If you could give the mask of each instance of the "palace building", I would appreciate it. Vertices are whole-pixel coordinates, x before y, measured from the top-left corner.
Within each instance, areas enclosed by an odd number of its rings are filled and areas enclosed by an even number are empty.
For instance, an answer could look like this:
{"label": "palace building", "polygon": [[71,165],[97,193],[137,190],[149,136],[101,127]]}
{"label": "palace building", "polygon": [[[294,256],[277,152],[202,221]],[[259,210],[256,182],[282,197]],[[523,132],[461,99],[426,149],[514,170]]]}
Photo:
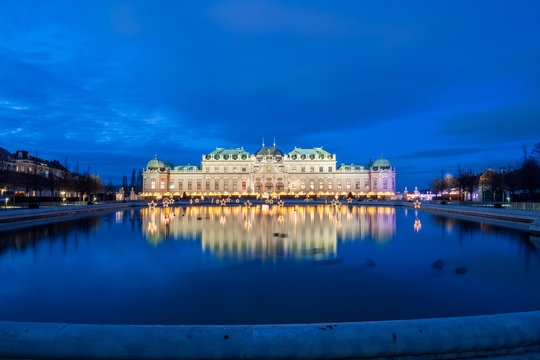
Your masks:
{"label": "palace building", "polygon": [[381,157],[373,162],[370,161],[364,165],[337,165],[336,155],[319,148],[306,149],[295,148],[287,154],[277,149],[274,142],[273,147],[265,147],[263,142],[263,147],[252,154],[241,148],[230,149],[218,148],[208,154],[202,155],[201,167],[193,165],[183,165],[175,166],[168,161],[164,162],[156,157],[149,161],[143,174],[143,196],[178,196],[184,194],[210,196],[221,195],[345,195],[350,193],[367,196],[394,195],[396,173],[390,161]]}

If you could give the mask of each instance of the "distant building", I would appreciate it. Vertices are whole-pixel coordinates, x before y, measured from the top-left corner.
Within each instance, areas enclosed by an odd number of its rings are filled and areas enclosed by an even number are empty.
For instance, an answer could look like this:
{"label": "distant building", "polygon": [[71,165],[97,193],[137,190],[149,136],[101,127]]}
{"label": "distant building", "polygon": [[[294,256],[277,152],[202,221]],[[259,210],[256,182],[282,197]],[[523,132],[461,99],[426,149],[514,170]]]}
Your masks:
{"label": "distant building", "polygon": [[479,178],[478,191],[478,200],[483,202],[502,201],[504,202],[506,197],[508,196],[508,192],[502,189],[503,187],[502,180],[503,182],[503,177],[506,172],[506,167],[501,167],[499,172],[495,171],[491,168],[487,168],[487,170],[481,173]]}
{"label": "distant building", "polygon": [[[0,172],[7,173],[11,172],[11,173],[23,175],[24,174],[38,175],[41,177],[49,179],[62,179],[70,174],[70,172],[56,160],[46,160],[33,156],[29,155],[29,152],[24,150],[18,150],[14,153],[11,153],[5,149],[0,147]],[[15,192],[36,196],[35,191],[30,194],[26,193],[26,187],[19,183],[10,183],[9,185],[13,188]],[[52,190],[52,191],[45,186],[44,185],[40,195],[44,196],[60,196],[59,192]]]}
{"label": "distant building", "polygon": [[143,174],[143,195],[147,196],[180,195],[184,193],[195,195],[246,195],[251,194],[272,195],[276,194],[309,195],[342,195],[350,193],[367,196],[394,195],[396,171],[387,159],[381,158],[363,165],[350,164],[337,166],[336,155],[319,148],[306,149],[295,148],[287,154],[276,148],[275,144],[271,147],[265,147],[263,142],[263,147],[252,154],[241,148],[231,149],[217,148],[208,154],[202,156],[201,166],[185,165],[175,166],[169,162],[160,161],[157,156],[148,163]]}

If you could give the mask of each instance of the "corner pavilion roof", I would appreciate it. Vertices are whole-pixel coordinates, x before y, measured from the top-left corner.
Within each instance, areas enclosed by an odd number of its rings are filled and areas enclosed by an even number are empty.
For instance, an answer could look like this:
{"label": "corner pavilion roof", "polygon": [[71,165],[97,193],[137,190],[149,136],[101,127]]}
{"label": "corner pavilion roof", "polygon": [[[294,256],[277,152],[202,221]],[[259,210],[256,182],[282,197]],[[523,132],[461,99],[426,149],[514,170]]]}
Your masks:
{"label": "corner pavilion roof", "polygon": [[247,156],[251,155],[246,151],[242,148],[237,148],[233,149],[217,148],[207,155],[214,157],[215,156],[226,156],[224,155],[233,156],[235,155],[239,157],[243,155]]}
{"label": "corner pavilion roof", "polygon": [[201,169],[197,166],[193,165],[179,165],[181,166],[177,166],[173,169],[177,170],[182,171],[188,171],[199,170]]}

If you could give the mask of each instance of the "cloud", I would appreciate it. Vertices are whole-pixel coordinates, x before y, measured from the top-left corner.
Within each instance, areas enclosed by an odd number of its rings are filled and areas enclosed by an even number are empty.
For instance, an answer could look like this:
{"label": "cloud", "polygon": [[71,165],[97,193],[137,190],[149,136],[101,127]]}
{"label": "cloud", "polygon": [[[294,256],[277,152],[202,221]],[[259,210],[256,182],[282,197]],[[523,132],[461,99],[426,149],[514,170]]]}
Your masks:
{"label": "cloud", "polygon": [[507,142],[514,141],[536,140],[540,138],[540,106],[526,104],[525,105],[507,108],[491,110],[483,112],[464,115],[455,117],[443,125],[438,132],[439,135],[450,135],[471,138],[484,142],[503,141]]}

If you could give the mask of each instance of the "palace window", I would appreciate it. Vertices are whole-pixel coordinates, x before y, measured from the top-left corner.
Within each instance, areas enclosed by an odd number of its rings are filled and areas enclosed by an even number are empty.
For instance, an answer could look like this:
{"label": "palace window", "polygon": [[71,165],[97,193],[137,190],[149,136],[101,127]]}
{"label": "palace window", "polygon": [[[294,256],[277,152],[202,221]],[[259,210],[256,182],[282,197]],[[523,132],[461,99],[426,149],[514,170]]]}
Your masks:
{"label": "palace window", "polygon": [[319,172],[323,172],[323,167],[321,167],[323,166],[319,167]]}
{"label": "palace window", "polygon": [[220,181],[216,180],[214,185],[214,189],[217,190],[219,190],[219,182]]}
{"label": "palace window", "polygon": [[233,168],[233,172],[236,172],[237,171],[237,167],[235,165]]}
{"label": "palace window", "polygon": [[346,182],[346,188],[348,191],[351,187],[351,182],[352,181],[348,180]]}
{"label": "palace window", "polygon": [[181,190],[183,189],[183,182],[181,181],[179,181],[178,185],[178,189]]}
{"label": "palace window", "polygon": [[374,179],[373,182],[373,186],[376,190],[377,186],[378,188],[377,183],[377,179]]}
{"label": "palace window", "polygon": [[305,168],[303,165],[301,168],[301,172],[305,172]]}
{"label": "palace window", "polygon": [[301,184],[301,190],[305,190],[306,186],[306,185],[305,181],[302,181]]}
{"label": "palace window", "polygon": [[210,181],[206,181],[205,189],[208,190],[210,190]]}
{"label": "palace window", "polygon": [[242,167],[242,172],[246,172],[246,167]]}
{"label": "palace window", "polygon": [[326,186],[328,186],[328,190],[332,190],[333,188],[333,181],[328,181],[328,185]]}
{"label": "palace window", "polygon": [[340,190],[342,189],[342,181],[338,181],[337,184],[337,189]]}
{"label": "palace window", "polygon": [[246,190],[246,181],[242,181],[242,190]]}
{"label": "palace window", "polygon": [[292,172],[296,172],[296,166],[292,166]]}
{"label": "palace window", "polygon": [[383,178],[383,189],[387,189],[387,187],[388,183],[386,177],[384,180]]}
{"label": "palace window", "polygon": [[310,172],[314,173],[312,172],[314,172],[314,168],[312,165],[310,168]]}
{"label": "palace window", "polygon": [[234,180],[232,184],[232,189],[233,191],[237,190],[237,185],[238,185],[236,180]]}
{"label": "palace window", "polygon": [[296,189],[296,184],[294,181],[291,185],[293,191],[297,190]]}
{"label": "palace window", "polygon": [[192,181],[188,181],[188,190],[192,190]]}
{"label": "palace window", "polygon": [[364,187],[365,189],[369,189],[369,182],[366,180],[364,183]]}
{"label": "palace window", "polygon": [[169,186],[169,189],[172,189],[170,190],[174,189],[174,184],[172,181]]}
{"label": "palace window", "polygon": [[165,182],[163,181],[162,180],[160,186],[161,184],[160,188],[162,189],[165,189]]}
{"label": "palace window", "polygon": [[314,182],[312,179],[310,182],[310,190],[314,190],[315,188]]}
{"label": "palace window", "polygon": [[215,172],[219,172],[219,167],[217,166],[215,166],[214,169]]}
{"label": "palace window", "polygon": [[360,190],[360,181],[356,181],[356,185],[355,189],[358,190]]}
{"label": "palace window", "polygon": [[226,165],[224,168],[224,172],[228,172],[228,168]]}
{"label": "palace window", "polygon": [[319,182],[319,190],[323,190],[324,188],[324,183],[321,179]]}
{"label": "palace window", "polygon": [[156,188],[156,184],[155,180],[152,180],[151,183],[151,189],[155,189]]}
{"label": "palace window", "polygon": [[332,167],[330,167],[332,166],[328,167],[328,172],[332,172]]}
{"label": "palace window", "polygon": [[224,190],[227,190],[225,191],[229,190],[229,187],[228,180],[225,180],[224,183]]}
{"label": "palace window", "polygon": [[197,181],[197,190],[201,190],[202,188],[202,182],[201,181]]}

